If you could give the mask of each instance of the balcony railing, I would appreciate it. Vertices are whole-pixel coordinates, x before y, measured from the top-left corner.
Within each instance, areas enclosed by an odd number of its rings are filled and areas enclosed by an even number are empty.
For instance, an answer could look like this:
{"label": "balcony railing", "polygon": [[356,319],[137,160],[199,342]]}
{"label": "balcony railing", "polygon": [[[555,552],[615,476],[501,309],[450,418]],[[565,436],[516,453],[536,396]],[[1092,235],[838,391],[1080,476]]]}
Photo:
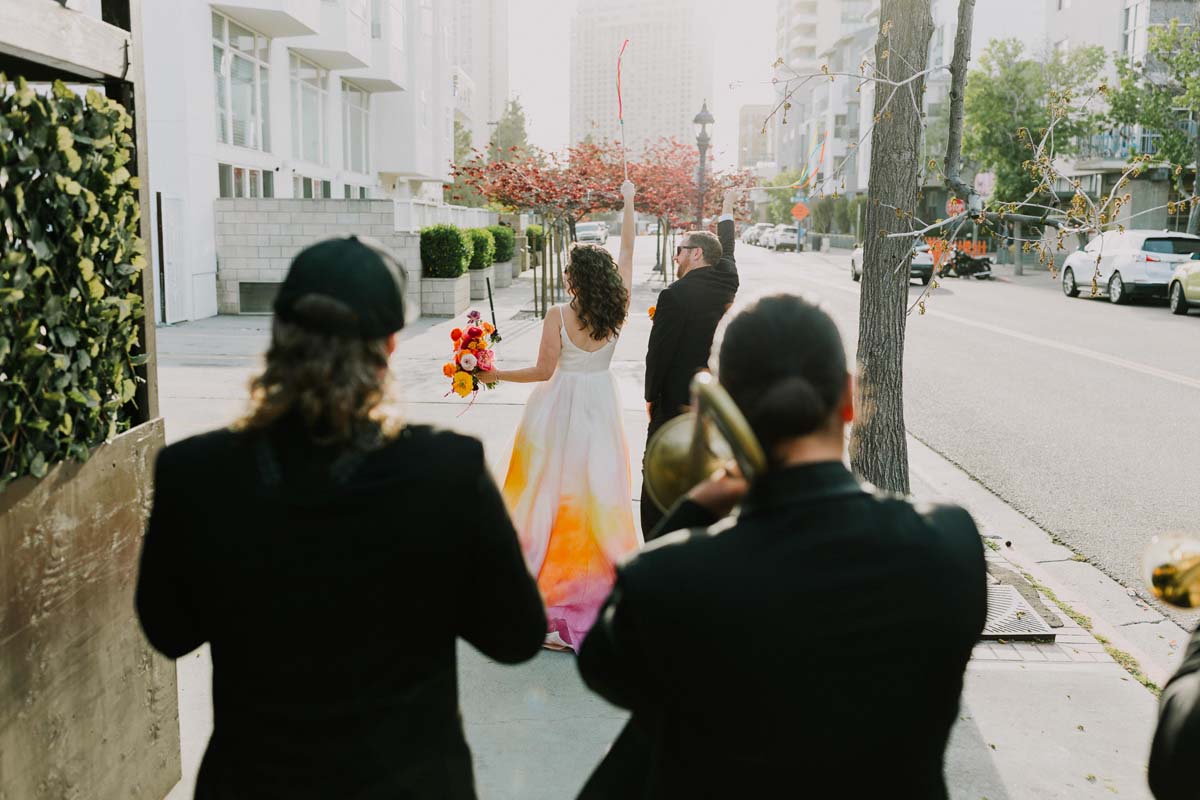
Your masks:
{"label": "balcony railing", "polygon": [[479,208],[472,208],[412,199],[395,201],[395,229],[399,232],[417,232],[424,227],[436,224],[449,224],[465,228],[482,227],[497,224],[498,214]]}

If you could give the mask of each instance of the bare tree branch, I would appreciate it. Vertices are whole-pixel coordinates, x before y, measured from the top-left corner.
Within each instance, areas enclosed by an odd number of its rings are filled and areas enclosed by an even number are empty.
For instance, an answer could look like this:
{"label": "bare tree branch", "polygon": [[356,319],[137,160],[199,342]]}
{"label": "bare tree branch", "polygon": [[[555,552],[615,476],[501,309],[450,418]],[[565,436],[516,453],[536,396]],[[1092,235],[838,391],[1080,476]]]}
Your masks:
{"label": "bare tree branch", "polygon": [[960,177],[961,163],[961,151],[965,112],[965,86],[970,59],[975,0],[959,0],[957,29],[953,54],[950,69],[952,77],[950,96],[949,132],[945,167],[947,187],[959,197],[967,201],[970,208],[976,201],[972,189],[965,184]]}

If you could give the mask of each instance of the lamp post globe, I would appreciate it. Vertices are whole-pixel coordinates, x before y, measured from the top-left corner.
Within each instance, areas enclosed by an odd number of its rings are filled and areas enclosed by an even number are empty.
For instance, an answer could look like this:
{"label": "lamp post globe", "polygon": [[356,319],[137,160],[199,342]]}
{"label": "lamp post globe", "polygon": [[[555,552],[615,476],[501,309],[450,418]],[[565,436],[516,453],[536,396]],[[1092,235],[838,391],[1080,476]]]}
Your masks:
{"label": "lamp post globe", "polygon": [[703,229],[706,162],[706,156],[710,141],[707,126],[714,124],[715,120],[708,108],[706,99],[700,111],[693,119],[697,132],[696,140],[699,153],[699,161],[697,177],[697,189],[698,195],[696,221],[695,229]]}

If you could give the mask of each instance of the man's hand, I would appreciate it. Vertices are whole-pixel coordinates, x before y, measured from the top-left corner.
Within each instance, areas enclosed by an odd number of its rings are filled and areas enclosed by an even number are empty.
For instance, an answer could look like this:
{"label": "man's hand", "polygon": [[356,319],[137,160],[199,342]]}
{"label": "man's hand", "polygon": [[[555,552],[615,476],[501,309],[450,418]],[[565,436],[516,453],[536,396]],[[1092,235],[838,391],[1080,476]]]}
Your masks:
{"label": "man's hand", "polygon": [[647,401],[646,406],[648,418],[652,420],[653,418],[653,403]]}
{"label": "man's hand", "polygon": [[694,487],[687,495],[689,499],[701,506],[718,518],[725,518],[747,493],[749,486],[746,480],[739,474],[735,465],[731,464],[728,467],[717,471],[708,479]]}
{"label": "man's hand", "polygon": [[723,194],[723,198],[722,215],[733,215],[736,202],[744,195],[745,191],[742,187],[732,187],[725,190]]}
{"label": "man's hand", "polygon": [[621,187],[621,193],[626,205],[632,205],[635,194],[635,186],[630,180],[625,180]]}

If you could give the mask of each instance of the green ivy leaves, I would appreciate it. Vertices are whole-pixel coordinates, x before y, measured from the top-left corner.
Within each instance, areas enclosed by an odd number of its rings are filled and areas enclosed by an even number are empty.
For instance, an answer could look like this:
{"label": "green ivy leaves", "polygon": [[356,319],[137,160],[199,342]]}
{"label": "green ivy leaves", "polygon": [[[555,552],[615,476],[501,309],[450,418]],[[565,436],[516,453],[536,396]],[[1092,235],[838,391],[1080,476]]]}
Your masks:
{"label": "green ivy leaves", "polygon": [[19,78],[14,87],[0,74],[0,491],[12,480],[27,475],[42,478],[53,464],[67,458],[85,460],[92,447],[130,427],[139,378],[135,370],[149,357],[139,352],[138,333],[144,310],[140,288],[141,272],[147,266],[144,244],[137,234],[140,211],[137,200],[138,179],[130,174],[132,120],[120,104],[93,90],[84,98],[58,81],[44,94]]}

